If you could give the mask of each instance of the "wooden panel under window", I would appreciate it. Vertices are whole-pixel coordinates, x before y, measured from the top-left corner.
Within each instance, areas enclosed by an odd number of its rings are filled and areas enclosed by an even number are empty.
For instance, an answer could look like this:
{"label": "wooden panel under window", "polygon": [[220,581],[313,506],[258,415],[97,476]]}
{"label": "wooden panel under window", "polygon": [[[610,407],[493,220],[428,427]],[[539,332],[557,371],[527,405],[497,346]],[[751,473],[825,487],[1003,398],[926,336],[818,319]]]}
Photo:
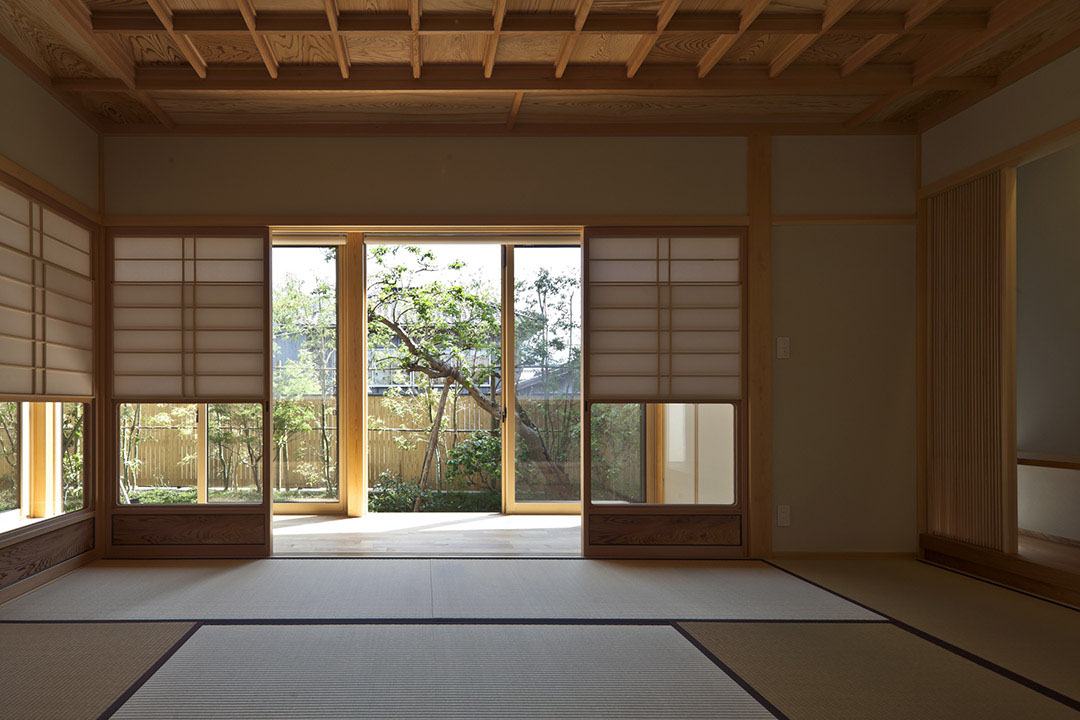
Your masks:
{"label": "wooden panel under window", "polygon": [[606,514],[592,514],[589,530],[589,543],[597,545],[662,545],[685,546],[739,546],[742,542],[741,515],[722,515],[658,514],[652,515]]}
{"label": "wooden panel under window", "polygon": [[267,531],[266,519],[261,515],[251,514],[200,514],[188,513],[180,514],[157,513],[153,514],[130,514],[114,515],[112,519],[111,536],[113,546],[184,545],[260,545],[265,542]]}
{"label": "wooden panel under window", "polygon": [[1015,236],[1015,171],[1003,170],[980,177],[927,199],[929,404],[928,417],[927,521],[930,534],[1004,552],[1016,552]]}
{"label": "wooden panel under window", "polygon": [[90,517],[82,521],[8,545],[0,549],[0,589],[36,574],[65,561],[94,549],[94,519]]}

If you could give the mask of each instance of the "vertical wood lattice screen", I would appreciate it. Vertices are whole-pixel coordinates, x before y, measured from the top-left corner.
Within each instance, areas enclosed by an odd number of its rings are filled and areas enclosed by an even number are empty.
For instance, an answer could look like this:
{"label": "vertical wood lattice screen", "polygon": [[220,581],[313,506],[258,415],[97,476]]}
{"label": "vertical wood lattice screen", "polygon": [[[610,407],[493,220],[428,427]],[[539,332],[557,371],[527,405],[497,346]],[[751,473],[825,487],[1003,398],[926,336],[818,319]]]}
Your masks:
{"label": "vertical wood lattice screen", "polygon": [[993,172],[927,199],[929,334],[929,418],[927,496],[927,528],[931,534],[1003,551],[1015,550],[1016,506],[1015,428],[1015,248],[1012,170]]}
{"label": "vertical wood lattice screen", "polygon": [[113,397],[124,399],[152,398],[163,401],[205,400],[260,401],[268,399],[268,274],[269,242],[265,232],[253,231],[245,235],[203,234],[195,233],[166,236],[116,234],[113,238],[113,273],[111,289],[113,384]]}
{"label": "vertical wood lattice screen", "polygon": [[587,330],[585,338],[587,400],[612,402],[723,401],[740,399],[742,390],[743,310],[743,282],[740,258],[742,238],[731,232],[712,235],[702,232],[693,236],[669,236],[659,233],[649,236],[586,234],[585,261]]}
{"label": "vertical wood lattice screen", "polygon": [[92,276],[91,232],[7,186],[0,184],[0,394],[47,398],[52,397],[89,398],[94,395],[93,310],[94,284]]}

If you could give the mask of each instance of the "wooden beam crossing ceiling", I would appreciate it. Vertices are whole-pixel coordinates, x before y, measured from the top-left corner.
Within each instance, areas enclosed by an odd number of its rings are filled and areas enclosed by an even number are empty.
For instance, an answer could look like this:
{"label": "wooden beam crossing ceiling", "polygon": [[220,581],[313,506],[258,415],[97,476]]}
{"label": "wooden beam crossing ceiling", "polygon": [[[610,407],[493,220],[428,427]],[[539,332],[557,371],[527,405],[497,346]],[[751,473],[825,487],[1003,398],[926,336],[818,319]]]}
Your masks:
{"label": "wooden beam crossing ceiling", "polygon": [[[332,30],[327,14],[320,12],[259,12],[253,19],[253,30],[249,29],[245,16],[239,12],[206,12],[172,11],[173,31],[190,35],[234,33],[367,33],[495,33],[497,15],[493,13],[446,13],[392,12],[382,13],[343,11],[338,14],[336,31]],[[658,14],[638,12],[617,13],[589,12],[580,8],[576,13],[551,13],[539,14],[504,12],[500,32],[575,33],[578,18],[584,15],[579,31],[613,34],[647,34],[657,32]],[[905,29],[906,13],[849,13],[827,27],[824,13],[762,13],[750,22],[745,32],[779,35],[859,34],[902,33]],[[91,14],[93,31],[100,33],[168,33],[153,11],[98,11]],[[741,14],[737,12],[676,13],[669,20],[663,32],[701,32],[723,34],[740,34]],[[983,30],[987,27],[989,14],[984,11],[935,12],[919,24],[919,31],[950,32]]]}
{"label": "wooden beam crossing ceiling", "polygon": [[[260,91],[465,92],[469,93],[541,91],[575,93],[650,91],[670,93],[791,94],[821,95],[907,91],[914,88],[910,67],[904,66],[876,66],[844,79],[834,67],[799,66],[777,78],[769,78],[767,68],[747,67],[722,67],[704,78],[697,77],[695,65],[645,66],[631,79],[622,66],[573,67],[561,78],[556,78],[549,63],[533,65],[506,65],[490,78],[484,78],[482,69],[470,64],[426,66],[422,79],[414,77],[407,66],[370,66],[361,70],[354,66],[349,78],[343,78],[335,66],[282,66],[276,79],[268,77],[262,69],[250,66],[210,67],[204,80],[197,77],[186,67],[140,67],[135,74],[136,91]],[[120,81],[103,78],[54,79],[53,88],[63,91],[124,91],[128,86]],[[923,85],[924,89],[969,90],[984,88],[994,83],[994,78],[957,77],[932,79]]]}

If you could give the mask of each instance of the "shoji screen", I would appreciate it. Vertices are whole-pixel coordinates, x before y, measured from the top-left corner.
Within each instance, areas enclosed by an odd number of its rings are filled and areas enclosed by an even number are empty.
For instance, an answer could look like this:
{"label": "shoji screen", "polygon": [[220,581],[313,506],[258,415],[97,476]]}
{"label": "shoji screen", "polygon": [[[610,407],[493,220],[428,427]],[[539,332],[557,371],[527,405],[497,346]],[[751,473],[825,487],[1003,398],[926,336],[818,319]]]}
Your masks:
{"label": "shoji screen", "polygon": [[[127,228],[109,231],[107,247],[109,272],[107,313],[111,378],[107,557],[258,557],[270,553],[270,280],[270,240],[267,228]],[[174,453],[190,453],[190,459],[161,465],[191,497],[132,499],[132,495],[153,486],[152,476],[127,469],[122,458],[123,418],[136,405],[154,413],[171,412],[166,421],[150,421],[170,430],[170,449],[192,435],[197,439]],[[216,441],[221,447],[241,436],[262,438],[242,446],[247,453],[252,493],[236,494],[239,476],[226,469],[226,461],[208,449]],[[253,408],[258,408],[258,419],[242,415]],[[198,468],[187,473],[185,462]]]}
{"label": "shoji screen", "polygon": [[160,236],[127,233],[113,235],[111,296],[113,396],[126,399],[215,400],[266,400],[268,393],[268,284],[269,246],[265,231],[239,235],[207,233]]}
{"label": "shoji screen", "polygon": [[586,242],[587,396],[590,400],[678,401],[686,398],[701,402],[740,399],[743,351],[741,235],[703,231],[693,236],[591,234]]}
{"label": "shoji screen", "polygon": [[[594,557],[745,557],[747,406],[742,400],[746,378],[746,232],[728,228],[585,228],[583,252],[583,355],[584,403],[581,429],[583,441],[583,554]],[[734,498],[673,492],[678,483],[672,457],[714,475],[727,465],[729,482],[734,482]],[[675,422],[689,405],[708,413],[717,409],[709,404],[720,404],[730,421],[704,442],[678,435]]]}
{"label": "shoji screen", "polygon": [[11,188],[0,184],[0,394],[44,398],[89,398],[93,396],[93,287],[90,231]]}

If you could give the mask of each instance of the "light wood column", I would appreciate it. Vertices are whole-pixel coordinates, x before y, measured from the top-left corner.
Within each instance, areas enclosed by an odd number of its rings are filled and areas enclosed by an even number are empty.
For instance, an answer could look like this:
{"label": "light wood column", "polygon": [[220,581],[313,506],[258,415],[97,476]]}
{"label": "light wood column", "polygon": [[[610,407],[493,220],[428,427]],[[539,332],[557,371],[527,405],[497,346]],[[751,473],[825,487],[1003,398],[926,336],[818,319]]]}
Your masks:
{"label": "light wood column", "polygon": [[[341,309],[339,347],[343,349],[342,357],[344,362],[339,361],[340,392],[339,448],[344,447],[344,482],[341,489],[345,494],[347,515],[355,517],[364,515],[367,507],[367,468],[366,455],[367,433],[367,389],[366,385],[367,353],[366,254],[362,232],[349,232],[340,262],[339,291],[344,299]],[[340,428],[344,428],[343,437]]]}

